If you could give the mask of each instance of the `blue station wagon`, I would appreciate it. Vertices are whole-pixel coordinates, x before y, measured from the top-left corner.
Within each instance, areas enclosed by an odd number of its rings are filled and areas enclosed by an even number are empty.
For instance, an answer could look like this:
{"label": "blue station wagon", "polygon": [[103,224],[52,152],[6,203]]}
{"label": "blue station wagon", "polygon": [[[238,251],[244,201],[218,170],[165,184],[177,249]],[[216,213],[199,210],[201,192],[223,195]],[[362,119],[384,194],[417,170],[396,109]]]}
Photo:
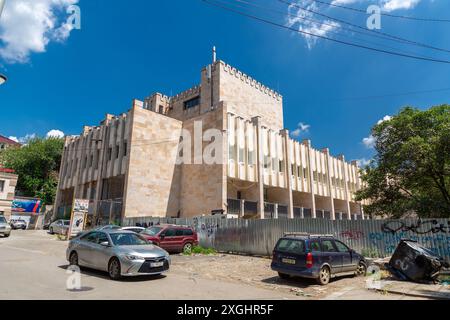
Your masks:
{"label": "blue station wagon", "polygon": [[332,277],[344,275],[366,275],[367,263],[363,256],[351,249],[344,243],[336,239],[331,235],[312,235],[301,233],[290,233],[279,239],[273,252],[273,257],[271,265],[272,270],[278,272],[280,278],[286,279],[295,276],[316,279],[320,285],[327,285]]}

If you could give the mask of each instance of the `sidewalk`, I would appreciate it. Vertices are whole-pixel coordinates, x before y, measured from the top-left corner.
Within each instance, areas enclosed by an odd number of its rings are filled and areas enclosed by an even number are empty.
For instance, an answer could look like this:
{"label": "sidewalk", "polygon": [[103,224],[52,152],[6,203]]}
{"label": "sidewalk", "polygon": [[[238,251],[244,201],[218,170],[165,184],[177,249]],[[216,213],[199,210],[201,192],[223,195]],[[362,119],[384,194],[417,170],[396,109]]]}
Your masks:
{"label": "sidewalk", "polygon": [[406,296],[423,298],[430,299],[446,300],[450,300],[450,286],[446,286],[438,284],[422,284],[411,282],[406,281],[386,280],[382,280],[379,282],[380,286],[376,289],[371,289],[384,293],[397,294]]}

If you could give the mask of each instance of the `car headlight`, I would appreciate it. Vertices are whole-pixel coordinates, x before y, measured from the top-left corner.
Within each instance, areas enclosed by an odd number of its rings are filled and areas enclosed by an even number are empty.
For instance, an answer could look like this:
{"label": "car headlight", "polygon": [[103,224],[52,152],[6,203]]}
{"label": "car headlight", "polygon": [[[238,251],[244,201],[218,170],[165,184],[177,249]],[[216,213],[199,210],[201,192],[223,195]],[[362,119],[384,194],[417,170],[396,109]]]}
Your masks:
{"label": "car headlight", "polygon": [[135,260],[142,260],[143,258],[137,256],[131,255],[125,255],[125,258],[132,261]]}

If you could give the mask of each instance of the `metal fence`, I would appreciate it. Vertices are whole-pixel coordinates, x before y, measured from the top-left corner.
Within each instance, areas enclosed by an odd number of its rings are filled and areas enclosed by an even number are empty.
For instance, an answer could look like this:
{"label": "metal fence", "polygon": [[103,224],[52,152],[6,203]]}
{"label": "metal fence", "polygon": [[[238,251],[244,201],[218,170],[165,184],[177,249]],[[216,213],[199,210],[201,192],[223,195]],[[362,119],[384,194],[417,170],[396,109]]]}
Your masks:
{"label": "metal fence", "polygon": [[125,219],[124,223],[129,226],[138,223],[169,223],[183,225],[189,225],[195,228],[199,235],[200,244],[205,247],[212,247],[221,252],[228,252],[270,256],[277,241],[285,232],[302,232],[328,234],[332,234],[367,257],[385,257],[392,254],[400,240],[405,238],[415,240],[450,262],[450,221],[443,219],[417,220],[413,219],[403,220],[355,220],[303,219],[258,219],[254,220],[238,219],[222,219],[206,217],[189,219],[148,218],[134,219]]}

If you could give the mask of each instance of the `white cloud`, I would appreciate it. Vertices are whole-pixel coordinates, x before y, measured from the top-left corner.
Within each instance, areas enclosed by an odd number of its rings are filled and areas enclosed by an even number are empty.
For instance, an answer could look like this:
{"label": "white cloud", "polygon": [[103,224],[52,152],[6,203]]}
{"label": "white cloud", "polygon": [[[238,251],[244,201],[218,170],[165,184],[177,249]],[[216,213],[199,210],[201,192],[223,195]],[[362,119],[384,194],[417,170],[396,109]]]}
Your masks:
{"label": "white cloud", "polygon": [[61,131],[56,129],[53,129],[49,131],[46,135],[47,138],[63,138],[65,136],[64,132]]}
{"label": "white cloud", "polygon": [[363,168],[369,165],[371,161],[371,159],[361,158],[356,160],[359,167]]}
{"label": "white cloud", "polygon": [[[325,14],[329,14],[334,17],[338,10],[343,10],[333,6],[320,5],[311,0],[297,0],[288,6],[288,13],[285,24],[289,27],[296,27],[297,30],[324,37],[329,37],[334,38],[329,34],[337,32],[341,33],[341,24],[333,20],[325,18],[308,11],[309,10]],[[377,4],[384,12],[391,12],[397,10],[409,10],[414,9],[421,0],[333,0],[330,4],[344,6],[357,3],[360,5],[353,7],[364,8],[366,6]],[[312,35],[304,34],[299,34],[304,38],[309,49],[312,49],[320,38]]]}
{"label": "white cloud", "polygon": [[[300,9],[299,7],[314,11],[319,11],[318,5],[310,0],[299,0],[294,4],[288,6],[287,27],[296,27],[299,31],[321,36],[327,36],[331,32],[340,27],[340,24],[334,21],[328,20],[320,20],[311,12]],[[309,49],[311,49],[316,43],[318,39],[317,37],[307,34],[301,33],[301,35],[305,40]]]}
{"label": "white cloud", "polygon": [[293,131],[291,132],[291,136],[295,138],[298,138],[301,134],[306,133],[308,133],[311,126],[302,122],[300,122],[299,124],[298,122],[297,128]]}
{"label": "white cloud", "polygon": [[25,136],[17,138],[16,136],[11,136],[8,138],[14,141],[18,142],[22,144],[26,144],[29,140],[36,138],[38,136],[34,133],[30,134],[26,134]]}
{"label": "white cloud", "polygon": [[364,138],[362,142],[366,147],[367,148],[369,149],[374,148],[376,142],[376,138],[372,135],[371,135],[368,137]]}
{"label": "white cloud", "polygon": [[17,137],[13,136],[9,136],[8,138],[13,141],[18,142],[19,142],[19,139]]}
{"label": "white cloud", "polygon": [[72,25],[67,23],[68,16],[65,10],[71,5],[78,3],[79,0],[15,0],[6,2],[4,10],[0,20],[0,57],[4,59],[7,63],[25,63],[29,61],[29,57],[31,53],[41,53],[46,51],[46,47],[51,41],[62,42],[68,38],[72,29]]}
{"label": "white cloud", "polygon": [[388,121],[392,119],[392,117],[388,115],[385,116],[385,117],[377,122],[378,125],[386,121]]}
{"label": "white cloud", "polygon": [[403,9],[407,10],[412,9],[422,0],[382,0],[384,12],[385,11],[389,12],[393,11]]}

